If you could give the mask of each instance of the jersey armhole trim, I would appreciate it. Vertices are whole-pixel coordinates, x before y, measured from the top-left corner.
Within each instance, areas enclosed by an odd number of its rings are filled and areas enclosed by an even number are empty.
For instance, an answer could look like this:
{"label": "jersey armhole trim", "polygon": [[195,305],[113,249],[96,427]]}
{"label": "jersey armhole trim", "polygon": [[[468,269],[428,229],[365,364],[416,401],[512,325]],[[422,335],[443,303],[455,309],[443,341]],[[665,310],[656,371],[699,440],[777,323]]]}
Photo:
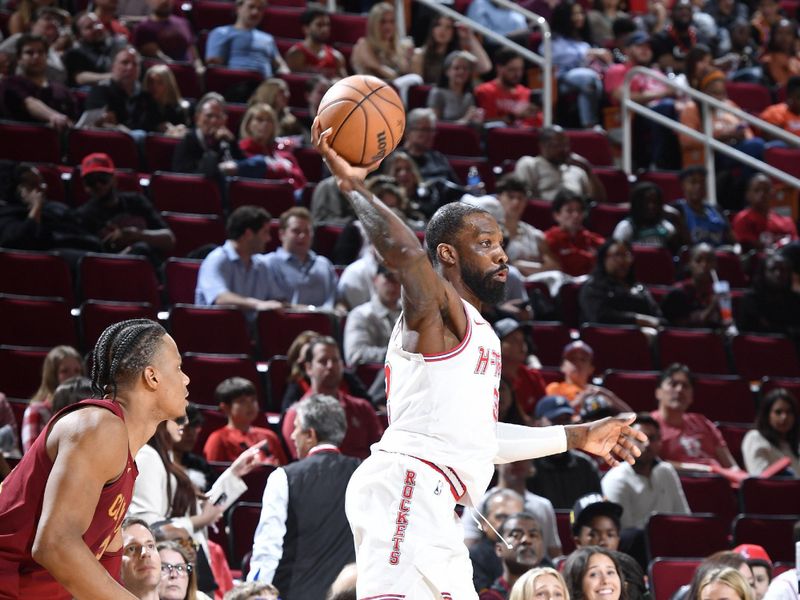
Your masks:
{"label": "jersey armhole trim", "polygon": [[456,356],[461,353],[468,344],[471,338],[472,332],[472,321],[465,305],[463,307],[467,324],[466,331],[462,340],[458,345],[451,349],[441,353],[428,354],[420,353],[420,354],[426,362],[439,362]]}

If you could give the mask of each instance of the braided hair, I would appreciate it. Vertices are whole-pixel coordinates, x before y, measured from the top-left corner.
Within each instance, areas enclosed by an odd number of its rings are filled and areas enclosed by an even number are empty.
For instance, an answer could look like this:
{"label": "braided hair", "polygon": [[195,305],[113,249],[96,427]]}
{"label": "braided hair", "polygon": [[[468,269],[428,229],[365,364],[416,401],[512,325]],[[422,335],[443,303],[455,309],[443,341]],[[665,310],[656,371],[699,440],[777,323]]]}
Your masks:
{"label": "braided hair", "polygon": [[163,327],[151,319],[131,319],[111,325],[104,330],[93,349],[92,358],[92,387],[96,395],[100,397],[110,394],[112,399],[116,398],[119,384],[128,382],[150,364],[162,338],[167,333]]}

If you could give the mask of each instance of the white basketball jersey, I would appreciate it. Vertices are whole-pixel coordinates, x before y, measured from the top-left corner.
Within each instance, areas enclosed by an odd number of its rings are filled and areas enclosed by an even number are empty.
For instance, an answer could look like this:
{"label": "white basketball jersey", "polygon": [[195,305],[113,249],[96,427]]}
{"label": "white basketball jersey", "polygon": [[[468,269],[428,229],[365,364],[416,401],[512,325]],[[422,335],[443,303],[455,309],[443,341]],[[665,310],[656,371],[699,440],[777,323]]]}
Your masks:
{"label": "white basketball jersey", "polygon": [[455,470],[456,497],[466,492],[469,497],[461,501],[465,504],[479,502],[493,475],[493,460],[497,452],[496,428],[498,404],[498,387],[501,374],[501,353],[500,342],[491,326],[472,305],[462,300],[467,318],[466,334],[460,344],[445,353],[430,356],[402,350],[403,315],[398,319],[389,342],[386,361],[389,425],[375,449],[406,454],[432,462],[449,477]]}

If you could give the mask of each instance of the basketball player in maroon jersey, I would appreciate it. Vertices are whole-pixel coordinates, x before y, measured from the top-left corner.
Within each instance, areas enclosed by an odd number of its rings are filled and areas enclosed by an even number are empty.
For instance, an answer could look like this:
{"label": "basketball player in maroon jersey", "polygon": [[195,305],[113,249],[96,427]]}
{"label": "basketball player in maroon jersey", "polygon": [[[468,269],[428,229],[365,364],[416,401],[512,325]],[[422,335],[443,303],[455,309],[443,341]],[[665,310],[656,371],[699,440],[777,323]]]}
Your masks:
{"label": "basketball player in maroon jersey", "polygon": [[130,502],[137,471],[133,456],[151,438],[160,422],[185,416],[188,377],[181,371],[181,358],[175,342],[159,324],[145,318],[114,323],[102,333],[93,351],[92,383],[99,400],[86,400],[62,410],[52,418],[46,430],[0,486],[0,599],[5,600],[105,600],[136,599],[119,584],[122,549],[120,528]]}

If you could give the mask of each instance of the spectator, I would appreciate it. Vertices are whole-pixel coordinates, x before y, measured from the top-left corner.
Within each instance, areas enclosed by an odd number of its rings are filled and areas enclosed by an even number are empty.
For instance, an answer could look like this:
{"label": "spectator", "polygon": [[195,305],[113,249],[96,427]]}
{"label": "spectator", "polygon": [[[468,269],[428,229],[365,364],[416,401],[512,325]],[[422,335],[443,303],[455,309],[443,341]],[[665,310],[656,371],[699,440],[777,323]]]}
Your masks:
{"label": "spectator", "polygon": [[347,76],[347,68],[344,56],[329,44],[331,31],[331,20],[329,11],[321,5],[309,3],[300,18],[304,37],[303,42],[298,42],[291,46],[286,54],[286,63],[291,72],[316,73],[328,78],[341,78]]}
{"label": "spectator", "polygon": [[555,569],[548,567],[539,567],[525,572],[517,581],[512,588],[508,600],[528,600],[532,598],[542,598],[542,600],[569,600],[569,593],[562,575]]}
{"label": "spectator", "polygon": [[[187,424],[183,427],[179,441],[173,443],[173,459],[176,464],[182,465],[193,484],[200,490],[208,490],[218,477],[218,473],[206,461],[201,452],[197,454],[193,452],[198,440],[199,435],[203,428],[205,418],[196,405],[191,403],[186,407]],[[212,398],[206,401],[211,404]]]}
{"label": "spectator", "polygon": [[345,267],[339,278],[337,286],[337,295],[339,304],[350,310],[369,301],[374,294],[374,279],[377,273],[378,263],[373,249],[368,252],[364,252],[363,256]]}
{"label": "spectator", "polygon": [[540,155],[535,157],[529,156],[522,156],[515,165],[514,174],[525,182],[533,197],[553,201],[560,188],[565,188],[575,193],[588,197],[597,202],[603,202],[607,199],[604,186],[593,172],[590,163],[580,156],[570,152],[570,142],[563,129],[558,126],[544,127],[539,134],[539,143]]}
{"label": "spectator", "polygon": [[121,527],[122,541],[122,563],[120,575],[121,582],[128,591],[140,600],[160,600],[158,592],[162,569],[161,561],[152,532],[146,522],[140,519],[128,517],[124,520]]}
{"label": "spectator", "polygon": [[53,395],[58,385],[75,376],[83,375],[84,369],[79,352],[70,346],[63,345],[55,347],[49,351],[42,365],[42,375],[39,387],[29,403],[23,414],[21,431],[22,452],[26,454],[36,439],[45,428],[52,415],[52,403]]}
{"label": "spectator", "polygon": [[[578,498],[592,492],[601,493],[600,476],[596,463],[581,451],[569,450],[563,453],[533,460],[535,475],[527,480],[527,489],[535,494],[548,498],[556,509],[571,509]],[[537,403],[535,412],[536,424],[540,426],[565,425],[573,422],[574,412],[566,398],[555,396],[546,396]]]}
{"label": "spectator", "polygon": [[223,600],[279,600],[279,592],[277,588],[271,584],[256,582],[245,582],[237,585],[224,596]]}
{"label": "spectator", "polygon": [[83,375],[76,375],[65,380],[57,386],[52,396],[51,407],[52,414],[56,414],[62,409],[68,406],[75,404],[79,401],[93,397],[94,391],[91,386],[91,380]]}
{"label": "spectator", "polygon": [[358,39],[355,45],[350,59],[353,70],[356,74],[372,75],[390,82],[399,92],[405,104],[407,100],[407,91],[411,86],[422,84],[422,78],[411,70],[411,57],[413,53],[413,46],[410,39],[398,39],[394,5],[385,2],[377,2],[368,12],[366,36]]}
{"label": "spectator", "polygon": [[736,324],[740,331],[750,332],[773,333],[794,336],[800,332],[800,295],[791,289],[791,276],[789,263],[783,255],[771,252],[758,266],[752,287],[740,299],[736,317]]}
{"label": "spectator", "polygon": [[771,26],[769,40],[766,51],[760,59],[765,73],[773,85],[780,86],[786,85],[791,76],[800,76],[800,58],[797,53],[797,22],[786,19],[781,19]]}
{"label": "spectator", "polygon": [[686,243],[692,245],[704,242],[714,247],[722,245],[735,243],[728,221],[715,206],[706,202],[706,179],[708,174],[705,168],[701,166],[695,166],[684,169],[680,174],[680,179],[684,197],[674,203],[682,214],[685,223]]}
{"label": "spectator", "polygon": [[563,396],[568,400],[576,413],[580,411],[584,401],[592,397],[604,397],[614,409],[614,415],[618,412],[632,412],[631,407],[609,389],[591,383],[595,370],[593,359],[594,355],[593,350],[589,345],[579,339],[567,344],[562,351],[562,360],[560,369],[566,379],[562,382],[550,382],[545,390],[548,395]]}
{"label": "spectator", "polygon": [[701,583],[709,572],[725,567],[729,567],[738,571],[746,581],[752,585],[753,578],[751,570],[743,556],[739,553],[734,551],[719,551],[705,558],[695,571],[690,584],[681,587],[674,595],[674,600],[700,600],[699,587]]}
{"label": "spectator", "polygon": [[375,292],[369,302],[359,305],[349,313],[344,332],[344,344],[345,362],[352,366],[367,363],[384,363],[388,343],[400,312],[400,284],[396,275],[384,266],[380,265],[374,280]]}
{"label": "spectator", "polygon": [[[495,543],[500,542],[498,533],[506,519],[515,514],[521,513],[524,509],[524,499],[518,492],[506,488],[498,487],[493,491],[486,494],[481,511],[485,516],[489,528],[482,528],[482,533],[476,539],[468,540],[469,546],[469,555],[473,568],[473,581],[475,589],[480,591],[489,588],[497,578],[501,576],[503,572],[502,559],[497,555]],[[462,522],[470,519],[466,514]]]}
{"label": "spectator", "polygon": [[659,407],[650,414],[660,425],[662,445],[659,457],[682,469],[691,469],[693,463],[738,471],[739,469],[720,431],[703,414],[687,412],[693,401],[693,377],[687,365],[675,363],[668,367],[660,374],[655,392]]}
{"label": "spectator", "polygon": [[[29,34],[44,38],[48,45],[47,64],[45,74],[47,81],[62,84],[66,83],[66,70],[62,58],[63,53],[72,44],[72,38],[68,25],[71,20],[69,13],[53,6],[43,6],[36,10]],[[0,43],[0,54],[6,55],[10,63],[16,58],[17,44],[23,33],[16,33],[8,37]]]}
{"label": "spectator", "polygon": [[800,422],[798,422],[798,402],[792,393],[783,388],[778,388],[767,393],[758,404],[754,428],[747,432],[742,442],[742,451],[745,468],[751,476],[759,476],[766,469],[776,462],[788,459],[788,464],[781,474],[789,475],[795,478],[800,478]]}
{"label": "spectator", "polygon": [[265,103],[272,107],[276,115],[276,137],[297,136],[302,136],[306,139],[310,138],[310,134],[292,113],[289,108],[290,91],[287,83],[283,79],[275,77],[266,80],[259,85],[247,101],[249,106],[260,103]]}
{"label": "spectator", "polygon": [[[740,21],[747,21],[749,10],[747,4],[731,0],[707,0],[703,10],[707,14],[712,18],[719,27],[719,33],[723,39],[728,33],[728,32],[734,24]],[[722,52],[727,52],[731,46],[725,48],[722,42],[719,46]]]}
{"label": "spectator", "polygon": [[[518,12],[494,3],[490,0],[477,0],[470,3],[466,13],[469,18],[505,37],[522,45],[527,46],[530,31],[525,17]],[[491,55],[496,68],[498,64],[498,53],[502,51],[502,47]]]}
{"label": "spectator", "polygon": [[309,132],[314,119],[317,115],[320,104],[322,99],[332,85],[332,81],[329,79],[320,75],[315,75],[307,80],[305,86],[305,93],[304,97],[307,102],[307,115],[301,120]]}
{"label": "spectator", "polygon": [[330,176],[317,183],[313,191],[310,209],[313,221],[318,225],[324,225],[345,226],[355,218],[355,214],[347,198],[339,190],[334,177]]}
{"label": "spectator", "polygon": [[117,10],[118,0],[94,0],[92,4],[92,8],[91,12],[96,15],[109,33],[116,36],[121,36],[130,42],[131,34],[127,27],[117,19]]}
{"label": "spectator", "polygon": [[241,377],[231,377],[221,382],[215,389],[215,399],[220,410],[228,419],[227,425],[212,432],[207,439],[203,449],[203,454],[208,461],[223,462],[232,462],[249,447],[260,444],[260,452],[267,459],[263,462],[275,465],[284,465],[288,462],[278,436],[267,428],[252,426],[259,413],[259,403],[255,386],[252,382]]}
{"label": "spectator", "polygon": [[472,91],[472,83],[474,79],[476,60],[470,52],[457,50],[452,52],[444,59],[442,75],[428,96],[427,101],[427,106],[435,111],[437,119],[447,122],[454,122],[458,124],[481,126],[483,120],[483,110],[477,107]]}
{"label": "spectator", "polygon": [[763,547],[755,544],[740,544],[732,550],[742,555],[746,560],[753,574],[754,584],[754,600],[762,600],[768,589],[772,578],[773,568],[773,564],[769,556]]}
{"label": "spectator", "polygon": [[756,173],[750,179],[746,187],[745,196],[748,206],[733,217],[732,224],[733,232],[738,242],[742,245],[743,251],[774,249],[798,239],[796,226],[790,217],[780,215],[769,208],[773,193],[773,187],[770,178],[761,173]]}
{"label": "spectator", "polygon": [[190,23],[186,18],[173,14],[173,0],[148,0],[150,11],[149,15],[139,23],[134,32],[133,43],[140,53],[147,58],[162,60],[166,62],[191,62],[197,71],[202,74],[203,68],[202,61],[197,52],[195,45],[195,39]]}
{"label": "spectator", "polygon": [[656,61],[664,72],[684,72],[685,62],[687,54],[699,41],[702,43],[707,41],[692,23],[693,19],[693,7],[690,0],[678,0],[672,6],[670,23],[662,30],[657,30],[652,39],[653,54]]}
{"label": "spectator", "polygon": [[671,325],[682,327],[697,327],[718,328],[722,323],[719,301],[713,290],[713,273],[717,265],[716,256],[712,247],[704,242],[694,246],[690,251],[688,265],[689,277],[677,283],[667,294],[662,303],[661,309],[665,317]]}
{"label": "spectator", "polygon": [[[635,185],[631,191],[630,198],[630,215],[618,223],[614,230],[612,237],[617,240],[638,244],[666,248],[673,254],[677,253],[682,241],[677,229],[666,214],[661,188],[650,182],[640,182]],[[675,217],[679,218],[676,212]]]}
{"label": "spectator", "polygon": [[351,475],[359,464],[358,460],[342,454],[339,447],[344,448],[346,434],[349,430],[345,412],[336,398],[315,392],[291,410],[292,438],[299,462],[277,469],[270,474],[264,492],[261,515],[255,534],[248,580],[272,583],[281,590],[281,597],[287,600],[322,598],[343,567],[355,559],[351,530],[345,515],[345,491]]}
{"label": "spectator", "polygon": [[[734,76],[737,81],[748,81],[756,83],[764,83],[763,71],[758,59],[761,52],[759,45],[754,36],[755,31],[746,16],[735,20],[728,28],[731,46],[729,56],[733,58],[736,64]],[[735,5],[747,11],[746,5],[736,2]]]}
{"label": "spectator", "polygon": [[591,34],[583,7],[580,3],[566,0],[554,8],[551,21],[553,33],[552,50],[552,57],[559,87],[559,94],[577,94],[577,104],[581,128],[588,128],[599,124],[599,108],[603,87],[601,74],[613,61],[611,53],[607,48],[592,48],[590,44]]}
{"label": "spectator", "polygon": [[551,208],[553,216],[557,224],[545,232],[545,239],[553,253],[561,264],[561,270],[568,275],[575,277],[588,274],[595,265],[597,258],[597,250],[604,244],[604,238],[590,231],[583,226],[586,207],[585,200],[580,194],[562,187],[555,196]]}
{"label": "spectator", "polygon": [[[373,408],[367,400],[349,394],[341,390],[343,366],[337,343],[332,337],[318,337],[310,341],[304,359],[304,369],[311,385],[303,398],[318,394],[337,397],[345,412],[347,423],[347,432],[340,446],[342,453],[362,459],[368,457],[370,445],[380,438],[382,429]],[[298,449],[291,435],[295,421],[298,405],[294,404],[286,411],[281,428],[283,436],[292,458],[298,458]]]}
{"label": "spectator", "polygon": [[638,443],[642,453],[634,465],[621,464],[609,470],[604,476],[601,482],[602,490],[605,497],[622,507],[620,525],[622,530],[634,529],[643,530],[651,514],[656,513],[690,514],[690,508],[685,497],[678,474],[671,463],[658,459],[661,448],[661,430],[658,421],[648,414],[639,414],[633,427],[646,434],[648,441]]}
{"label": "spectator", "polygon": [[570,519],[574,541],[577,548],[596,546],[615,552],[619,547],[620,537],[620,520],[623,513],[623,507],[612,501],[605,500],[601,494],[591,493],[579,498],[574,505],[570,514]]}
{"label": "spectator", "polygon": [[292,152],[284,149],[278,145],[275,139],[278,126],[276,113],[270,105],[265,103],[251,104],[241,121],[239,147],[246,158],[262,158],[265,164],[264,177],[268,179],[288,179],[296,193],[301,193],[306,183],[306,177]]}
{"label": "spectator", "polygon": [[[456,176],[449,173],[450,165],[446,158],[438,152],[433,150],[427,151],[423,148],[431,148],[433,127],[428,123],[422,125],[419,130],[406,135],[407,140],[410,136],[416,145],[422,137],[421,149],[422,155],[419,160],[412,157],[408,151],[396,150],[383,162],[383,172],[394,178],[399,186],[404,190],[412,208],[421,212],[426,218],[430,218],[436,210],[446,203],[460,199],[464,193],[464,189],[448,178]],[[423,161],[433,175],[423,178],[418,165]]]}
{"label": "spectator", "polygon": [[227,241],[207,255],[200,267],[195,294],[195,303],[199,305],[232,305],[244,311],[250,321],[255,321],[256,311],[281,309],[282,303],[269,299],[274,293],[273,284],[266,263],[257,256],[263,253],[270,238],[270,215],[263,208],[252,206],[242,206],[233,211],[227,221]]}
{"label": "spectator", "polygon": [[564,565],[563,574],[572,600],[598,600],[602,598],[609,600],[627,600],[627,594],[625,588],[622,584],[624,577],[621,567],[613,552],[596,546],[588,546],[577,550],[569,555]]}
{"label": "spectator", "polygon": [[508,543],[495,543],[496,554],[501,558],[503,570],[501,576],[493,582],[490,588],[480,593],[479,600],[507,600],[510,591],[520,576],[530,569],[542,566],[550,566],[550,562],[545,556],[545,549],[542,540],[541,526],[533,515],[524,512],[511,515],[504,521],[500,529],[500,534]]}
{"label": "spectator", "polygon": [[735,598],[739,600],[753,600],[753,591],[749,583],[737,570],[729,567],[719,569],[715,569],[708,572],[698,586],[698,592],[695,600],[716,600],[720,598]]}
{"label": "spectator", "polygon": [[447,59],[454,52],[460,51],[468,53],[473,57],[470,66],[472,76],[476,72],[481,75],[488,73],[492,68],[492,64],[481,43],[470,28],[462,26],[450,17],[443,15],[438,15],[430,19],[430,26],[427,37],[422,47],[415,49],[412,59],[412,71],[422,77],[424,83],[436,85],[440,83],[448,70]]}
{"label": "spectator", "polygon": [[[0,393],[0,457],[18,458],[21,456],[19,442],[17,432],[17,424],[14,412],[5,394]],[[10,470],[3,472],[3,468],[0,468],[0,482]],[[4,467],[8,465],[0,463],[0,467]]]}
{"label": "spectator", "polygon": [[786,86],[786,101],[769,106],[759,115],[760,118],[795,135],[800,135],[800,76],[793,76],[788,79]]}
{"label": "spectator", "polygon": [[140,115],[134,115],[134,128],[182,139],[191,127],[190,108],[189,102],[183,99],[172,71],[165,64],[157,64],[150,67],[145,74],[143,84],[143,89],[146,99],[145,109]]}
{"label": "spectator", "polygon": [[434,110],[427,108],[418,108],[410,111],[407,116],[407,121],[405,139],[402,149],[411,157],[416,164],[423,179],[427,181],[437,178],[443,178],[453,182],[458,182],[457,177],[448,160],[441,152],[433,149],[433,144],[436,128],[436,116]]}
{"label": "spectator", "polygon": [[279,236],[282,245],[262,259],[272,277],[275,285],[271,299],[294,305],[313,306],[333,311],[336,299],[337,276],[329,259],[316,253],[311,249],[313,238],[313,222],[310,212],[303,207],[293,207],[280,215]]}
{"label": "spectator", "polygon": [[225,66],[231,69],[240,69],[260,72],[266,79],[278,73],[288,73],[289,69],[281,57],[274,39],[271,35],[257,28],[263,18],[266,5],[266,0],[236,0],[237,16],[235,24],[214,28],[209,35],[206,48],[206,64],[210,66],[217,65]]}
{"label": "spectator", "polygon": [[35,15],[36,9],[43,6],[56,6],[55,0],[20,0],[14,11],[10,16],[8,20],[8,32],[12,35],[20,33],[28,33],[32,25]]}
{"label": "spectator", "polygon": [[607,44],[615,41],[615,36],[613,30],[613,24],[618,19],[628,18],[628,13],[620,8],[621,3],[620,0],[595,0],[593,8],[589,10],[587,17],[587,23],[590,34],[590,41],[592,45],[598,48],[602,48],[607,47]]}
{"label": "spectator", "polygon": [[[492,80],[481,84],[476,88],[474,93],[477,105],[483,110],[485,122],[501,122],[501,124],[531,127],[540,127],[542,123],[541,113],[531,98],[532,90],[521,83],[524,72],[524,61],[514,50],[502,48],[495,53],[493,60],[497,77]],[[479,1],[484,4],[484,0]]]}
{"label": "spectator", "polygon": [[523,329],[523,324],[512,318],[503,318],[494,323],[494,330],[501,342],[501,359],[502,371],[501,377],[512,387],[514,402],[503,419],[507,422],[532,425],[534,410],[538,402],[545,394],[545,383],[539,371],[528,366],[529,347]]}
{"label": "spectator", "polygon": [[174,541],[163,541],[157,544],[158,553],[161,560],[161,580],[158,588],[159,600],[193,600],[208,599],[208,596],[197,590],[197,576],[195,570],[186,550],[182,545]]}
{"label": "spectator", "polygon": [[11,120],[30,122],[42,122],[60,131],[72,126],[77,113],[74,100],[68,89],[60,83],[47,81],[47,68],[48,44],[44,38],[24,33],[18,40],[16,48],[17,62],[17,74],[6,77],[0,81],[1,107],[4,117]]}
{"label": "spectator", "polygon": [[81,176],[85,187],[89,194],[89,200],[76,211],[76,215],[87,231],[101,239],[106,252],[110,252],[145,256],[158,266],[175,245],[175,236],[158,213],[144,196],[138,193],[122,193],[117,191],[113,160],[105,153],[93,153],[86,156],[81,163]]}
{"label": "spectator", "polygon": [[756,31],[762,50],[766,49],[770,39],[772,27],[784,18],[784,12],[780,4],[775,0],[759,0],[755,7],[756,10],[751,14],[750,24]]}
{"label": "spectator", "polygon": [[86,12],[77,19],[74,26],[77,43],[64,54],[64,61],[68,75],[68,85],[73,86],[83,86],[95,84],[110,78],[112,65],[114,58],[119,51],[127,46],[127,40],[123,37],[119,37],[109,34],[97,16],[91,12]]}

